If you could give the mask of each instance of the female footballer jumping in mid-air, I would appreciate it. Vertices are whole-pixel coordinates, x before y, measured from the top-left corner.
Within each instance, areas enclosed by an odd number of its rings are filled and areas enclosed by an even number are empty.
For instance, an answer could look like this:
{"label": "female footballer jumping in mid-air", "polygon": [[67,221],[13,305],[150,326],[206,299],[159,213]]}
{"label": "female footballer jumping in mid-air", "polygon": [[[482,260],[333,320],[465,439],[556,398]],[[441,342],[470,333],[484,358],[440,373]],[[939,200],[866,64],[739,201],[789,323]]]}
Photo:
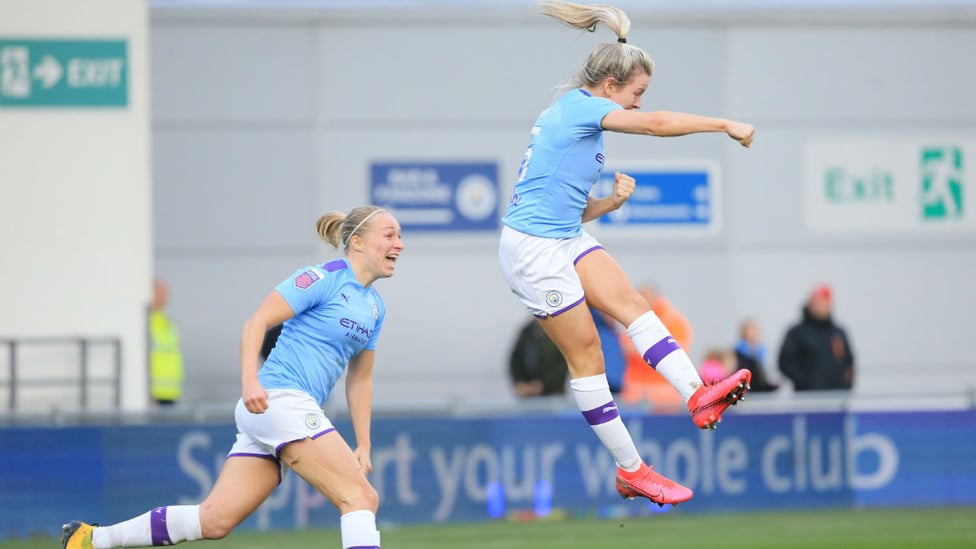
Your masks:
{"label": "female footballer jumping in mid-air", "polygon": [[741,370],[715,385],[704,385],[690,359],[674,340],[608,252],[582,228],[582,224],[621,207],[634,192],[634,178],[616,172],[611,195],[597,199],[589,195],[603,168],[603,131],[668,137],[705,132],[723,132],[746,148],[752,143],[754,127],[730,120],[673,112],[638,112],[653,71],[653,62],[643,50],[626,42],[631,22],[621,9],[604,5],[585,6],[562,1],[543,2],[543,13],[569,25],[594,32],[599,22],[617,34],[618,41],[601,44],[592,52],[563,95],[537,118],[503,223],[499,250],[500,266],[512,290],[531,311],[566,358],[570,371],[572,392],[583,415],[617,463],[617,491],[624,497],[642,496],[660,504],[684,502],[692,497],[693,491],[661,475],[644,463],[618,412],[608,386],[599,338],[587,303],[622,323],[647,362],[665,377],[682,396],[697,427],[714,429],[727,407],[743,398],[750,380],[749,370]]}

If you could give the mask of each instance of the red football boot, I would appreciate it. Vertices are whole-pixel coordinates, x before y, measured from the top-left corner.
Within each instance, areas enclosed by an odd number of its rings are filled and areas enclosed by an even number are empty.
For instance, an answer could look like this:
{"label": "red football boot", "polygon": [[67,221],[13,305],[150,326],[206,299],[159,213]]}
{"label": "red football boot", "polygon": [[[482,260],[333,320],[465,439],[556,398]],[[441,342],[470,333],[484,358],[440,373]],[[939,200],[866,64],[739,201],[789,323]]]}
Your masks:
{"label": "red football boot", "polygon": [[736,404],[743,399],[746,392],[750,387],[751,373],[748,369],[740,369],[729,377],[716,383],[699,387],[688,401],[688,408],[696,425],[702,429],[715,429],[721,420],[721,415],[728,407]]}
{"label": "red football boot", "polygon": [[660,505],[669,504],[677,504],[689,500],[693,495],[693,491],[655,472],[652,467],[642,463],[639,469],[633,472],[628,472],[618,468],[617,472],[616,485],[618,493],[625,498],[644,497]]}

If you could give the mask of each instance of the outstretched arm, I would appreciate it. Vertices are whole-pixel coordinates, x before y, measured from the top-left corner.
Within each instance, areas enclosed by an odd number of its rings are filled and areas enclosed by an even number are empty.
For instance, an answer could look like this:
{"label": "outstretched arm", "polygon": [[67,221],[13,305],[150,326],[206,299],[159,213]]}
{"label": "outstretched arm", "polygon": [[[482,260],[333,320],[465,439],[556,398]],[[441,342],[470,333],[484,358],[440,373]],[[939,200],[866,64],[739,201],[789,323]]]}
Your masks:
{"label": "outstretched arm", "polygon": [[372,469],[370,456],[371,444],[370,424],[371,420],[371,403],[373,387],[372,375],[375,357],[375,351],[363,350],[350,361],[346,381],[346,397],[356,440],[355,455],[364,473],[368,474]]}
{"label": "outstretched arm", "polygon": [[755,129],[752,125],[731,120],[678,112],[664,111],[645,112],[630,110],[614,110],[603,117],[601,125],[604,130],[626,133],[651,135],[662,137],[674,137],[697,133],[716,132],[726,133],[729,137],[746,147],[751,145]]}

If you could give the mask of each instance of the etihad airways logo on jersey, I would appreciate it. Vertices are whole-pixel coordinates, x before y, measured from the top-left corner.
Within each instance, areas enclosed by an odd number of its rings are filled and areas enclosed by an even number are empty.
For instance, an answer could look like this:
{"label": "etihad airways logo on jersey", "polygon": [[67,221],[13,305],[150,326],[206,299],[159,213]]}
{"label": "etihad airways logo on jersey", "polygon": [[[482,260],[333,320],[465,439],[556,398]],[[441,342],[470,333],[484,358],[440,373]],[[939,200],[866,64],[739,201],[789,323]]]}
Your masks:
{"label": "etihad airways logo on jersey", "polygon": [[339,325],[349,330],[346,335],[362,343],[364,343],[372,336],[373,330],[351,319],[345,318],[340,318]]}
{"label": "etihad airways logo on jersey", "polygon": [[602,153],[597,153],[595,157],[596,161],[602,165],[603,163],[604,165],[605,157],[603,153]]}

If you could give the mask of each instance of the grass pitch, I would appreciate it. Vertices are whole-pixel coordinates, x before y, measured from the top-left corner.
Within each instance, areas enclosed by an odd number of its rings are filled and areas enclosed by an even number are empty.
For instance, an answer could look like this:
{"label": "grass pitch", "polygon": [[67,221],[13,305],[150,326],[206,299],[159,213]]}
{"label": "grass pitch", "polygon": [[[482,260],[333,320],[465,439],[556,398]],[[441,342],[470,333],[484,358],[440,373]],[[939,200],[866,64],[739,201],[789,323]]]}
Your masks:
{"label": "grass pitch", "polygon": [[[496,549],[519,548],[587,549],[666,548],[670,549],[699,548],[715,549],[726,548],[892,549],[905,548],[976,549],[976,508],[954,508],[843,510],[709,515],[671,513],[646,517],[608,520],[588,519],[546,520],[530,522],[491,522],[487,523],[415,525],[381,529],[383,546],[388,549]],[[185,547],[199,546],[203,549],[263,549],[340,548],[341,544],[338,530],[305,530],[285,532],[234,532],[224,540],[199,542]],[[55,537],[0,542],[0,549],[59,549],[60,544]]]}

